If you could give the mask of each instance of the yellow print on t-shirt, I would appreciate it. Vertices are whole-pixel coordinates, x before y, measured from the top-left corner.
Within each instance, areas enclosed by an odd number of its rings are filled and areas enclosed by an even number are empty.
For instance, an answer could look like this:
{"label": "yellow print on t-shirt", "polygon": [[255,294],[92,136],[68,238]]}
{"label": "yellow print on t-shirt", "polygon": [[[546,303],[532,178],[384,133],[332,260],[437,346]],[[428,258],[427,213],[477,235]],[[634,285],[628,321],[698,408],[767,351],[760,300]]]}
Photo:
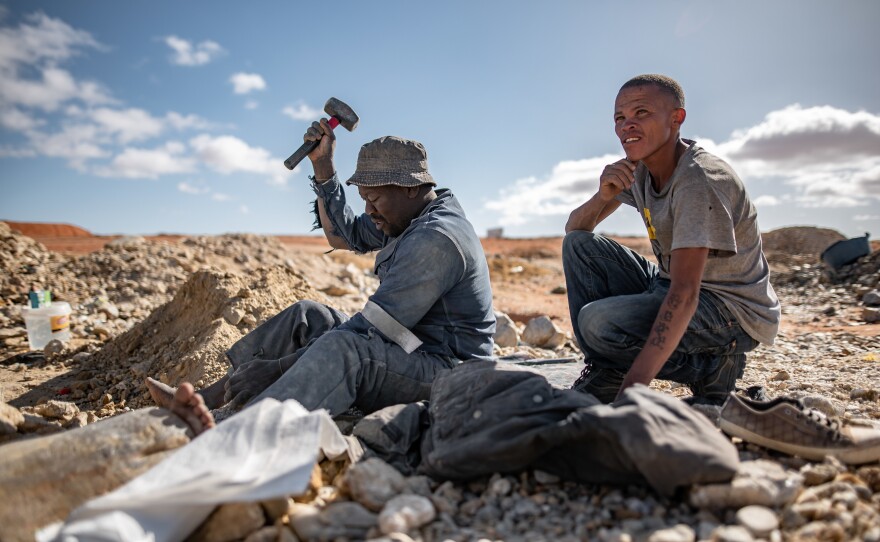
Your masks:
{"label": "yellow print on t-shirt", "polygon": [[646,206],[643,210],[643,214],[648,234],[650,240],[656,240],[656,231],[652,223],[650,210]]}

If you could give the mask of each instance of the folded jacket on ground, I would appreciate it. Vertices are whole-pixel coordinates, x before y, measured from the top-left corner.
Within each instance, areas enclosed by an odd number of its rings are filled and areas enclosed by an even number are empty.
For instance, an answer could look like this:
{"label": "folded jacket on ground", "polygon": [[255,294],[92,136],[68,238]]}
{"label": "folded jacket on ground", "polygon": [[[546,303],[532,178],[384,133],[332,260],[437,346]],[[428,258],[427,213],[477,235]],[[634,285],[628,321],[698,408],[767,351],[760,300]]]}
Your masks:
{"label": "folded jacket on ground", "polygon": [[739,462],[736,448],[709,420],[676,398],[640,385],[627,389],[620,400],[610,405],[600,404],[592,395],[554,387],[541,375],[527,369],[489,362],[470,362],[440,375],[433,383],[430,402],[393,406],[366,417],[354,430],[369,454],[382,458],[406,474],[418,472],[440,479],[466,480],[498,472],[513,472],[534,467],[571,481],[608,484],[647,484],[663,495],[671,495],[677,488],[699,483],[727,482],[734,476]]}

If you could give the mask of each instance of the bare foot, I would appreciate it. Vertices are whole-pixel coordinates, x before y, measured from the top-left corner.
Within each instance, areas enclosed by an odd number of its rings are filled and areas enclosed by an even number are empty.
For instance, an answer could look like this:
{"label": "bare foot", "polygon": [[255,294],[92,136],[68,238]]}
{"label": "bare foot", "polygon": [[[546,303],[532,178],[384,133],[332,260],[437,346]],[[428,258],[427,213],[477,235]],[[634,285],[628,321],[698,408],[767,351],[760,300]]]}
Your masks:
{"label": "bare foot", "polygon": [[176,389],[150,377],[146,377],[145,383],[152,398],[157,406],[164,408],[170,409],[175,395]]}
{"label": "bare foot", "polygon": [[183,382],[173,394],[173,398],[170,404],[167,408],[179,416],[187,422],[197,436],[206,430],[215,426],[215,421],[211,413],[205,405],[204,401],[201,395],[195,392],[194,387],[189,382]]}

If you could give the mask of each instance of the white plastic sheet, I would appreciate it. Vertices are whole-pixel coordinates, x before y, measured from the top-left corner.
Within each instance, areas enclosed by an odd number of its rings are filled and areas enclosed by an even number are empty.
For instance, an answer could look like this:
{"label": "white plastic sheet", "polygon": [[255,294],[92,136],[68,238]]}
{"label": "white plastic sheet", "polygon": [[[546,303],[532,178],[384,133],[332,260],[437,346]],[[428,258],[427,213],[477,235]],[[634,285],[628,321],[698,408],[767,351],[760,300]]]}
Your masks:
{"label": "white plastic sheet", "polygon": [[302,493],[307,488],[314,465],[320,458],[320,452],[333,459],[348,451],[347,443],[326,411],[309,412],[296,401],[265,399],[202,434],[145,473],[109,494],[92,500],[72,512],[67,521],[43,529],[37,533],[37,541],[83,541],[168,542],[183,540],[221,503],[258,501]]}

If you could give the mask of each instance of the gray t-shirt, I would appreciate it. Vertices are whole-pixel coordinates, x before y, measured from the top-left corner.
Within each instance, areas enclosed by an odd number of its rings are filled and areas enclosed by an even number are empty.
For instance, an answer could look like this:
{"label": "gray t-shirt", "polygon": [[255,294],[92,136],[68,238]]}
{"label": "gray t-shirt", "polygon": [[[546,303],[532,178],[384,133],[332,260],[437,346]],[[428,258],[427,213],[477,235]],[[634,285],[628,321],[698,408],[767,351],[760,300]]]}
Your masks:
{"label": "gray t-shirt", "polygon": [[709,248],[709,254],[700,286],[717,294],[751,337],[762,343],[772,344],[778,331],[780,316],[780,304],[769,280],[769,265],[763,253],[755,206],[751,202],[740,179],[727,163],[688,140],[684,140],[689,147],[678,163],[669,181],[659,193],[653,189],[649,172],[643,163],[637,164],[633,186],[617,196],[617,200],[638,209],[647,229],[654,253],[659,263],[661,277],[668,278],[672,251],[681,248]]}

